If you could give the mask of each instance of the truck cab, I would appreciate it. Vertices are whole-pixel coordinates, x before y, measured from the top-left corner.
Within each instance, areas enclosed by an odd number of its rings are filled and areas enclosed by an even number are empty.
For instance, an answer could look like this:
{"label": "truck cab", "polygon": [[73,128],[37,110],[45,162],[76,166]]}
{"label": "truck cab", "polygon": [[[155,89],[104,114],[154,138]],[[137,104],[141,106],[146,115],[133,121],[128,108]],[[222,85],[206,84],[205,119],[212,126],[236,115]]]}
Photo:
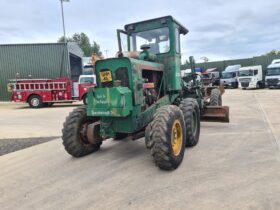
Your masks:
{"label": "truck cab", "polygon": [[280,59],[274,59],[271,64],[267,67],[267,73],[265,79],[265,83],[266,87],[271,88],[269,89],[276,88],[280,88]]}
{"label": "truck cab", "polygon": [[202,74],[202,80],[204,85],[207,86],[219,86],[220,84],[220,72],[218,68],[211,68],[209,69],[208,69],[204,72]]}
{"label": "truck cab", "polygon": [[238,78],[239,86],[240,87],[243,89],[250,88],[264,88],[265,84],[264,83],[264,76],[261,65],[257,65],[259,66],[251,66],[243,67],[239,69],[239,74]]}
{"label": "truck cab", "polygon": [[83,74],[85,75],[80,75],[78,82],[73,82],[73,98],[78,98],[79,100],[83,100],[84,104],[87,104],[87,92],[89,88],[97,86],[96,85],[96,76],[93,74]]}
{"label": "truck cab", "polygon": [[238,88],[238,72],[241,66],[241,65],[237,64],[239,65],[235,65],[227,66],[226,68],[222,73],[222,75],[220,81],[221,84],[224,84],[224,87]]}

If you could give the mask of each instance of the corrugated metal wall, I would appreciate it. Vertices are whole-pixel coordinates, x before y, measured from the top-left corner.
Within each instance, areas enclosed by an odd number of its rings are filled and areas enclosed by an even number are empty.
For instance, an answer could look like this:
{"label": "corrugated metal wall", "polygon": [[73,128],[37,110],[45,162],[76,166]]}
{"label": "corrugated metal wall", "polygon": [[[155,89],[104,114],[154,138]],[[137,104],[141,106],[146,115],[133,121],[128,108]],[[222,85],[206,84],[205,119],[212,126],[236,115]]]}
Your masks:
{"label": "corrugated metal wall", "polygon": [[28,75],[32,75],[32,78],[56,78],[60,76],[69,76],[69,73],[67,71],[69,63],[69,53],[65,44],[61,43],[56,43],[52,44],[27,44],[5,45],[0,45],[0,101],[10,101],[10,93],[7,92],[7,84],[9,81],[9,79],[15,79],[15,74],[19,73],[21,78],[28,78]]}
{"label": "corrugated metal wall", "polygon": [[[263,69],[266,69],[269,64],[275,59],[280,59],[280,55],[276,55],[278,56],[261,56],[250,58],[242,59],[228,60],[222,61],[218,61],[202,63],[197,63],[196,66],[197,67],[203,68],[205,70],[209,68],[219,68],[222,72],[227,66],[231,65],[234,65],[239,64],[244,67],[244,66],[261,65],[262,65]],[[181,69],[187,69],[191,67],[188,65],[183,65],[182,64]]]}

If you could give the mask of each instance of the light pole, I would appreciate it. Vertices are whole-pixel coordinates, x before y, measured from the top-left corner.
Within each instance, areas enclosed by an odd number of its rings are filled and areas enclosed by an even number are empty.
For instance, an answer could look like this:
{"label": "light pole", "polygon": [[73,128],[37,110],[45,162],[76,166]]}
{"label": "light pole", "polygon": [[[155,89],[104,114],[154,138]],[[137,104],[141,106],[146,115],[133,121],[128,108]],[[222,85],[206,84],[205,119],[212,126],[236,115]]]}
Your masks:
{"label": "light pole", "polygon": [[108,51],[110,50],[105,49],[104,52],[105,50],[106,58],[108,58]]}
{"label": "light pole", "polygon": [[64,43],[66,43],[65,30],[64,16],[63,3],[64,2],[68,2],[71,0],[59,0],[61,3],[61,8],[62,16],[63,30],[63,35]]}

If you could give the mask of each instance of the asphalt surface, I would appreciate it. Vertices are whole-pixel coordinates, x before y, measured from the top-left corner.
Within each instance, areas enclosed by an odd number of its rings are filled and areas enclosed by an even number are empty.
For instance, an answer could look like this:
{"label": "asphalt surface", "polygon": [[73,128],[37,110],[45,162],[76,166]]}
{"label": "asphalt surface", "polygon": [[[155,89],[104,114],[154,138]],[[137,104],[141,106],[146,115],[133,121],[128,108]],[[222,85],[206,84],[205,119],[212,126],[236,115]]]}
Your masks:
{"label": "asphalt surface", "polygon": [[3,155],[13,152],[29,147],[39,144],[47,142],[55,139],[59,137],[36,137],[34,138],[26,138],[8,139],[1,139],[0,142],[0,156]]}
{"label": "asphalt surface", "polygon": [[[262,209],[280,209],[280,142],[280,101],[280,90],[227,90],[224,99],[224,104],[230,105],[230,124],[207,122],[202,122],[200,141],[197,146],[186,150],[184,160],[177,170],[170,172],[163,171],[154,166],[150,153],[145,147],[143,139],[135,141],[105,141],[100,151],[79,159],[72,158],[65,152],[60,139],[55,140],[5,155],[0,157],[0,205],[2,210],[15,209],[192,209],[214,209]],[[65,115],[74,107],[34,110],[5,107],[6,111],[1,108],[0,133],[4,133],[5,138],[11,138],[5,130],[11,125],[18,127],[16,136],[28,134],[46,136],[51,133],[55,136],[59,135]],[[23,124],[27,119],[33,119],[35,127],[26,132],[30,122]],[[8,118],[10,114],[17,117]],[[43,124],[39,122],[46,117]],[[18,121],[19,116],[25,118]],[[3,122],[9,123],[3,126]],[[34,128],[38,129],[33,133]]]}

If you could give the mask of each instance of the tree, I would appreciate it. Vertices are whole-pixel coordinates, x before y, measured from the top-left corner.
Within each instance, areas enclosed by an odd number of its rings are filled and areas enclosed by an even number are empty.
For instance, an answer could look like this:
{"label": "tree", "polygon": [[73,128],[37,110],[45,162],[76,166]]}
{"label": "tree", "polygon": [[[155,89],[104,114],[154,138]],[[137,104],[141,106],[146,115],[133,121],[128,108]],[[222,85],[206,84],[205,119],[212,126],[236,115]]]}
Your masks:
{"label": "tree", "polygon": [[209,61],[209,58],[208,58],[204,56],[204,57],[199,58],[205,62],[205,63]]}
{"label": "tree", "polygon": [[94,53],[99,56],[102,56],[102,52],[100,50],[100,46],[94,41],[92,46],[91,49],[92,53]]}
{"label": "tree", "polygon": [[269,56],[280,55],[280,51],[278,51],[274,49],[269,52],[264,55]]}
{"label": "tree", "polygon": [[[94,40],[93,45],[90,44],[90,40],[88,36],[84,33],[76,33],[71,37],[70,38],[68,37],[66,38],[66,42],[76,42],[80,47],[83,51],[84,52],[84,56],[88,57],[95,53],[99,56],[102,56],[102,52],[100,51],[100,47]],[[64,42],[64,38],[62,37],[61,36],[58,40],[58,42]]]}

